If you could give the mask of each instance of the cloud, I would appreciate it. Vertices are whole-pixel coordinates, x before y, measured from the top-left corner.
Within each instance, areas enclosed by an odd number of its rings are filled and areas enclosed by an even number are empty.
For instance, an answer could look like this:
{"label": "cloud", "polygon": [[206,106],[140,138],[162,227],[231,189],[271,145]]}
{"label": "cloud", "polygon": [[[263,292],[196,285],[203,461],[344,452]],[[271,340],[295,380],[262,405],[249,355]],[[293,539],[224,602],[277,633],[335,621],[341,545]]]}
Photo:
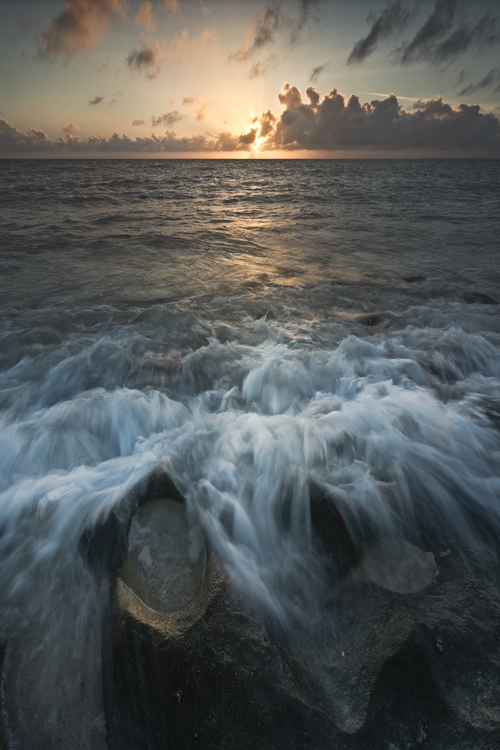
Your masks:
{"label": "cloud", "polygon": [[278,35],[283,31],[288,32],[288,42],[292,45],[296,43],[303,28],[307,23],[313,9],[319,5],[319,0],[299,0],[299,14],[297,18],[290,17],[283,9],[283,3],[278,0],[267,0],[262,13],[258,14],[255,21],[245,34],[238,50],[230,54],[229,59],[233,61],[242,62],[248,61],[257,53],[274,44]]}
{"label": "cloud", "polygon": [[310,82],[317,82],[318,79],[321,74],[329,65],[329,63],[325,63],[324,65],[318,66],[312,69],[310,76]]}
{"label": "cloud", "polygon": [[24,16],[20,15],[17,20],[18,20],[18,24],[21,30],[21,31],[26,32],[32,29],[33,25],[34,25],[32,21]]}
{"label": "cloud", "polygon": [[273,134],[278,118],[269,110],[266,112],[262,113],[259,123],[260,128],[259,137],[262,138],[266,138],[272,134]]}
{"label": "cloud", "polygon": [[348,99],[334,88],[321,99],[317,91],[311,86],[306,89],[307,102],[303,101],[300,91],[286,82],[277,100],[285,108],[272,131],[266,137],[265,148],[291,150],[302,149],[325,150],[360,149],[379,150],[427,149],[445,151],[452,149],[475,149],[500,153],[500,125],[498,119],[491,114],[482,114],[478,105],[472,106],[462,104],[454,108],[440,98],[418,103],[419,107],[406,112],[393,94],[384,99],[362,104],[354,94]]}
{"label": "cloud", "polygon": [[157,43],[150,47],[144,47],[138,50],[136,49],[131,50],[127,58],[127,64],[129,68],[142,72],[146,72],[147,77],[151,79],[156,78],[156,77],[160,69],[159,59],[160,61],[160,48]]}
{"label": "cloud", "polygon": [[470,49],[480,50],[486,46],[490,46],[500,39],[500,35],[497,31],[497,20],[488,13],[475,22],[470,21],[460,15],[462,6],[459,0],[435,0],[434,9],[425,22],[417,32],[411,41],[405,43],[393,53],[399,64],[406,65],[422,60],[437,64],[447,63]]}
{"label": "cloud", "polygon": [[144,46],[140,49],[132,49],[127,58],[127,64],[129,68],[146,73],[147,77],[154,78],[158,75],[160,68],[168,64],[174,64],[181,65],[188,61],[193,61],[200,65],[212,63],[217,59],[219,52],[219,44],[215,28],[205,28],[199,36],[191,37],[187,28],[170,40],[162,40],[161,46],[157,43],[149,47]]}
{"label": "cloud", "polygon": [[255,22],[246,33],[237,52],[231,54],[230,59],[238,62],[242,62],[246,61],[250,58],[258,51],[267,46],[271,46],[274,42],[278,32],[282,27],[284,18],[281,3],[276,0],[267,0],[263,13],[258,15]]}
{"label": "cloud", "polygon": [[214,28],[205,28],[199,36],[191,37],[188,30],[184,29],[180,35],[176,35],[174,39],[163,41],[164,51],[163,64],[181,64],[191,60],[200,65],[212,63],[218,58],[219,50],[219,44],[217,34]]}
{"label": "cloud", "polygon": [[26,132],[20,131],[4,119],[0,119],[0,152],[13,153],[33,152],[44,153],[48,153],[54,144],[44,132],[33,128]]}
{"label": "cloud", "polygon": [[249,132],[245,134],[241,134],[239,137],[239,142],[246,145],[250,145],[254,143],[257,137],[258,127],[254,127],[256,128],[251,128]]}
{"label": "cloud", "polygon": [[264,60],[255,62],[247,72],[246,77],[250,80],[252,80],[265,75],[269,72],[276,67],[275,59],[275,55],[271,55]]}
{"label": "cloud", "polygon": [[[179,15],[177,16],[181,17],[180,9],[179,0],[164,0],[165,7],[169,10],[172,15],[174,16]],[[202,8],[203,10],[203,5]]]}
{"label": "cloud", "polygon": [[163,124],[166,125],[171,126],[185,118],[186,117],[176,110],[165,114],[158,117],[152,116],[152,126],[157,127]]}
{"label": "cloud", "polygon": [[145,122],[144,120],[135,119],[132,123],[133,126],[140,126],[145,124]]}
{"label": "cloud", "polygon": [[180,137],[172,130],[166,130],[162,136],[153,133],[149,136],[139,136],[132,138],[125,134],[121,135],[114,133],[109,137],[103,135],[91,136],[85,140],[69,135],[56,141],[52,140],[42,131],[31,129],[27,132],[20,131],[5,120],[0,118],[0,152],[9,155],[35,153],[42,156],[69,155],[92,153],[121,154],[125,153],[140,154],[195,153],[214,153],[248,151],[252,146],[239,141],[239,137],[227,132],[220,132],[211,137],[203,135]]}
{"label": "cloud", "polygon": [[97,105],[104,101],[105,97],[103,96],[98,96],[96,95],[93,99],[89,100],[88,104],[91,105]]}
{"label": "cloud", "polygon": [[[483,113],[478,105],[461,104],[454,107],[440,98],[417,102],[406,111],[394,94],[362,104],[357,96],[344,97],[335,87],[322,97],[313,85],[307,87],[304,98],[298,88],[286,82],[277,97],[282,109],[280,116],[268,110],[254,119],[248,131],[238,135],[229,132],[181,137],[168,128],[163,135],[138,136],[133,138],[125,134],[95,135],[83,140],[68,129],[64,138],[52,140],[42,131],[33,128],[26,132],[19,131],[5,120],[0,120],[0,152],[12,155],[26,153],[45,155],[66,155],[91,153],[190,153],[251,151],[257,147],[269,152],[280,151],[306,151],[336,154],[351,151],[361,154],[382,152],[400,154],[408,151],[413,155],[434,153],[441,156],[450,153],[490,155],[500,157],[500,122],[493,113]],[[153,119],[153,126],[173,123],[182,117],[177,110]],[[144,124],[138,120],[133,125]]]}
{"label": "cloud", "polygon": [[74,56],[80,49],[92,49],[107,30],[109,16],[124,17],[126,6],[126,0],[63,0],[65,8],[52,18],[38,37],[38,54],[40,58],[53,58],[61,56],[68,60]]}
{"label": "cloud", "polygon": [[[490,86],[500,80],[500,69],[493,69],[488,72],[488,74],[479,81],[475,83],[470,84],[459,92],[459,96],[465,96]],[[500,84],[498,84],[494,90],[495,93],[500,92]]]}
{"label": "cloud", "polygon": [[204,119],[206,110],[213,102],[203,100],[200,105],[195,111],[196,117],[197,120],[200,121]]}
{"label": "cloud", "polygon": [[79,132],[80,131],[80,127],[73,122],[70,122],[69,124],[62,128],[63,132],[64,132],[69,135],[73,135]]}
{"label": "cloud", "polygon": [[[434,0],[434,6],[432,11],[410,41],[405,41],[391,53],[394,62],[406,66],[422,60],[438,65],[446,64],[469,50],[479,51],[500,41],[497,19],[488,12],[477,20],[472,21],[465,16],[463,10],[466,6],[459,0]],[[368,17],[371,27],[367,36],[356,42],[347,60],[348,65],[362,62],[375,51],[381,42],[399,35],[415,15],[416,9],[403,6],[402,0],[392,0],[378,16],[372,10]]]}
{"label": "cloud", "polygon": [[188,97],[184,97],[182,104],[185,105],[191,105],[199,102],[199,106],[195,110],[196,119],[200,121],[204,119],[206,109],[214,102],[207,101],[201,97],[200,98]]}
{"label": "cloud", "polygon": [[140,4],[139,9],[135,17],[135,23],[142,26],[151,33],[155,31],[156,25],[156,19],[152,11],[152,7],[151,3],[146,0],[142,0]]}
{"label": "cloud", "polygon": [[372,10],[366,20],[372,24],[368,35],[356,42],[347,60],[347,64],[359,63],[363,61],[371,54],[375,51],[381,41],[384,41],[398,34],[407,26],[413,15],[413,11],[403,7],[401,0],[396,0],[395,2],[389,3],[383,11],[376,17]]}

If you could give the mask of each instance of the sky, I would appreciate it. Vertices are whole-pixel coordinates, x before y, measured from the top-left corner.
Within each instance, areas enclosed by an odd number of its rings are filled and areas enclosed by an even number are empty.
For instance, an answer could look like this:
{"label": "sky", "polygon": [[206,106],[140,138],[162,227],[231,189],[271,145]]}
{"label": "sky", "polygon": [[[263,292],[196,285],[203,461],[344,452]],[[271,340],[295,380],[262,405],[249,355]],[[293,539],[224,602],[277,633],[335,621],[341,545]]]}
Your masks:
{"label": "sky", "polygon": [[500,2],[496,0],[299,0],[17,0],[1,0],[0,15],[0,156],[81,157],[205,157],[256,158],[275,157],[500,156]]}

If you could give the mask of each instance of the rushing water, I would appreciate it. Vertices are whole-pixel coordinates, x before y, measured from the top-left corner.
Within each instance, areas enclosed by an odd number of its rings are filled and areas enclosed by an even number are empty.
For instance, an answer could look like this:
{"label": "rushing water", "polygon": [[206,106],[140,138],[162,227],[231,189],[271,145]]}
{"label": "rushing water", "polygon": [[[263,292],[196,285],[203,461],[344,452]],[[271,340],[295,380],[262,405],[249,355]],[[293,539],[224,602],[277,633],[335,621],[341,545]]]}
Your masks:
{"label": "rushing water", "polygon": [[[59,689],[71,704],[71,674],[83,673],[100,649],[95,629],[96,591],[77,550],[81,533],[154,466],[166,462],[236,584],[282,623],[317,624],[323,617],[315,583],[321,578],[321,559],[315,551],[309,513],[309,482],[313,479],[335,496],[359,546],[369,538],[418,539],[424,527],[438,538],[477,542],[482,527],[496,533],[500,519],[500,346],[499,161],[37,161],[4,161],[1,166],[0,351],[0,631],[23,637],[33,650],[45,688]],[[38,687],[26,705],[38,706],[43,691]],[[57,712],[42,721],[60,722]]]}

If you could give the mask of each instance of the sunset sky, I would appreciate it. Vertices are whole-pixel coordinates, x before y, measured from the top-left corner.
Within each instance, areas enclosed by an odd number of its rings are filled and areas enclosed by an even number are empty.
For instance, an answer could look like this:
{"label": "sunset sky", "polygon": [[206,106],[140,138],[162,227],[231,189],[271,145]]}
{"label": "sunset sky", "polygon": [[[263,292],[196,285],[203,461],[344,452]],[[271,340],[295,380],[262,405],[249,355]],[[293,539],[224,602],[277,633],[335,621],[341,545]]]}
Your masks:
{"label": "sunset sky", "polygon": [[138,156],[275,156],[500,155],[500,4],[495,0],[464,2],[451,0],[246,0],[2,0],[0,32],[0,155],[5,156]]}

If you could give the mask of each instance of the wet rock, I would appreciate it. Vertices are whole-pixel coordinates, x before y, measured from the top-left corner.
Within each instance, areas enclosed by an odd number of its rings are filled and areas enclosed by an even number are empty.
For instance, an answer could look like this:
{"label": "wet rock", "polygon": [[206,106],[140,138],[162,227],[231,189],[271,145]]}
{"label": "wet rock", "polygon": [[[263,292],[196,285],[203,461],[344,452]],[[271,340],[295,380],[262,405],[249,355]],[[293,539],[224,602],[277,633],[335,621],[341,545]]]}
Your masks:
{"label": "wet rock", "polygon": [[311,520],[312,526],[321,542],[325,554],[332,572],[342,576],[355,567],[359,565],[361,558],[348,530],[347,525],[337,503],[316,483],[311,483],[309,489]]}
{"label": "wet rock", "polygon": [[7,642],[7,638],[0,634],[0,750],[7,750],[8,747],[6,727],[4,717],[4,712],[5,708],[4,703],[4,665]]}
{"label": "wet rock", "polygon": [[283,645],[283,639],[262,621],[232,589],[210,552],[203,583],[194,599],[175,611],[166,612],[148,607],[118,574],[112,588],[112,607],[108,633],[105,689],[108,723],[108,744],[110,749],[163,748],[187,749],[199,746],[205,750],[252,748],[309,747],[309,738],[313,738],[313,747],[328,747],[329,739],[336,735],[335,724],[324,717],[308,675]]}
{"label": "wet rock", "polygon": [[490,304],[497,305],[500,303],[489,295],[485,293],[479,292],[468,292],[463,295],[464,300],[469,304],[479,303],[480,304]]}
{"label": "wet rock", "polygon": [[426,277],[422,275],[407,275],[409,276],[404,276],[402,277],[403,281],[407,282],[408,283],[416,283],[420,282],[425,281]]}
{"label": "wet rock", "polygon": [[356,322],[369,327],[375,326],[381,323],[385,320],[385,316],[380,313],[369,313],[356,316],[355,321]]}
{"label": "wet rock", "polygon": [[[473,750],[500,747],[500,646],[497,635],[500,618],[499,567],[496,553],[466,554],[453,545],[433,553],[405,544],[369,542],[359,551],[352,541],[341,509],[315,485],[311,489],[311,518],[320,540],[319,547],[335,574],[332,578],[337,590],[320,631],[286,631],[265,619],[231,583],[186,514],[181,496],[161,470],[142,484],[148,499],[144,502],[133,491],[106,532],[114,534],[120,521],[127,529],[118,535],[122,556],[108,555],[111,568],[110,607],[103,634],[103,677],[109,750],[126,750],[201,747],[205,750],[278,750],[282,748],[354,750],[392,747]],[[84,547],[99,552],[103,546],[95,542]],[[158,494],[170,487],[174,496]]]}

